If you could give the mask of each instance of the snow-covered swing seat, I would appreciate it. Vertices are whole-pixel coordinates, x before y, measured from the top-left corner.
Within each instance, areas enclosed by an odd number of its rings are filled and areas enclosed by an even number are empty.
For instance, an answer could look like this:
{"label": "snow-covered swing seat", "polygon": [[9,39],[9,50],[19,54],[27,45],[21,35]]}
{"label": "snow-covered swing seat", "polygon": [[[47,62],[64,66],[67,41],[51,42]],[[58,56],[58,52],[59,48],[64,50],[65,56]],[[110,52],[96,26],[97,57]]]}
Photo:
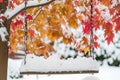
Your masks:
{"label": "snow-covered swing seat", "polygon": [[[54,54],[46,59],[42,56],[39,57],[33,54],[28,54],[23,56],[25,56],[25,58],[22,64],[21,63],[20,72],[22,74],[72,74],[87,73],[98,73],[99,71],[99,67],[97,61],[91,57],[88,58],[84,57],[77,56],[77,57],[73,59],[74,58],[70,58],[61,60],[57,54]],[[23,53],[24,55],[24,52]]]}
{"label": "snow-covered swing seat", "polygon": [[74,59],[72,58],[67,59],[67,60],[65,59],[61,60],[57,54],[55,54],[46,59],[43,57],[37,57],[34,55],[27,55],[26,58],[26,62],[25,64],[23,60],[23,62],[20,69],[20,73],[23,74],[71,74],[75,73],[73,74],[78,73],[98,73],[99,68],[98,65],[97,61],[92,59],[92,58],[79,57],[79,56]]}

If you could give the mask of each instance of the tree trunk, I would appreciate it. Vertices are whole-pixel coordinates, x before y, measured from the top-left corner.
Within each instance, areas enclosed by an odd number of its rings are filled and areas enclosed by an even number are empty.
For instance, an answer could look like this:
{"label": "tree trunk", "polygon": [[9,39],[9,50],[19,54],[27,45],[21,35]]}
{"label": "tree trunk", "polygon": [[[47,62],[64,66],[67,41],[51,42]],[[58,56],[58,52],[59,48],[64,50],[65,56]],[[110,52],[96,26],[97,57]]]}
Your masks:
{"label": "tree trunk", "polygon": [[[8,64],[8,42],[7,41],[5,41],[4,42],[1,40],[1,38],[0,38],[0,80],[7,80],[7,64]],[[0,14],[4,14],[5,11],[6,11],[8,5],[8,0],[3,0],[3,2],[2,3],[0,3]],[[10,31],[10,29],[9,29],[10,26],[9,24],[10,24],[9,21],[6,20],[4,23],[5,26],[7,28],[7,31]],[[7,36],[7,39],[9,39],[9,36]],[[2,27],[2,25],[0,25],[0,27]],[[0,36],[0,37],[2,37]]]}
{"label": "tree trunk", "polygon": [[7,42],[4,42],[0,41],[0,80],[7,80],[7,70],[8,56],[8,46]]}

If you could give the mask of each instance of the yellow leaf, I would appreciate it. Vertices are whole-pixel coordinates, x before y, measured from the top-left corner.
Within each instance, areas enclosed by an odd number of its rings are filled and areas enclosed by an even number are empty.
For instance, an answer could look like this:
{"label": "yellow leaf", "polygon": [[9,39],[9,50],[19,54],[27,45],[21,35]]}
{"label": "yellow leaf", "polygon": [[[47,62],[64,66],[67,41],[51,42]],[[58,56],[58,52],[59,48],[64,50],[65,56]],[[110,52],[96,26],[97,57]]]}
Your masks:
{"label": "yellow leaf", "polygon": [[41,2],[41,0],[38,0],[38,2]]}
{"label": "yellow leaf", "polygon": [[84,53],[85,54],[86,54],[91,50],[89,49],[91,48],[87,47],[83,49]]}

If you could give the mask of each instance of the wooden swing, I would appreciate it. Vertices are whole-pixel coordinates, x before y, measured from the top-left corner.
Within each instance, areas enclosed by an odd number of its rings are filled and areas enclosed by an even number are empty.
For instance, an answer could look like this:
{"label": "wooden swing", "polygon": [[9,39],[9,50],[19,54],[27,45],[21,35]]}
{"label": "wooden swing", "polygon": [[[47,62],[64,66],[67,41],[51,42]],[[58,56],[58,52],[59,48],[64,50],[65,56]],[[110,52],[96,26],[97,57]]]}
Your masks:
{"label": "wooden swing", "polygon": [[[25,58],[20,68],[20,74],[72,74],[87,73],[98,73],[99,71],[97,62],[94,58],[94,54],[92,54],[94,50],[93,41],[94,43],[93,36],[93,26],[92,26],[91,26],[91,31],[90,42],[91,47],[90,52],[90,57],[92,58],[88,59],[83,58],[87,61],[84,62],[84,64],[78,64],[81,62],[78,62],[82,59],[77,59],[73,60],[75,59],[70,60],[72,59],[64,61],[63,59],[63,61],[59,60],[54,60],[50,61],[52,60],[48,58],[49,59],[45,59],[45,58],[41,56],[42,57],[38,57],[39,59],[39,61],[34,61],[31,55],[24,54],[24,56],[22,53],[22,56],[26,57]],[[27,13],[26,10],[27,0],[25,0],[25,29],[24,27],[25,33],[25,52],[23,53],[27,53],[27,21],[26,17]],[[92,0],[91,1],[91,24],[92,25],[92,7],[93,8],[92,4]],[[17,53],[16,58],[20,58],[19,57],[21,54],[21,52],[19,56],[18,55]],[[35,66],[37,67],[34,66],[36,62],[40,65]],[[48,64],[50,63],[54,63],[52,64]],[[30,61],[30,63],[27,62]],[[55,64],[57,65],[52,65]],[[85,67],[86,66],[88,67]]]}

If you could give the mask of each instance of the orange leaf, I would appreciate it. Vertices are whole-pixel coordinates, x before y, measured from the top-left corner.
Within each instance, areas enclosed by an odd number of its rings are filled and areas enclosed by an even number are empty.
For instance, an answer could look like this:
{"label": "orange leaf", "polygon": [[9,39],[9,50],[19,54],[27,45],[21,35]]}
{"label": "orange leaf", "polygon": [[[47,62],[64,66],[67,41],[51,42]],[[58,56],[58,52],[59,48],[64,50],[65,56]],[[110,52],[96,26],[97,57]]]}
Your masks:
{"label": "orange leaf", "polygon": [[104,5],[108,7],[111,5],[111,0],[106,0],[108,1],[104,0],[100,0],[100,2]]}
{"label": "orange leaf", "polygon": [[84,53],[86,54],[91,50],[89,49],[91,48],[87,47],[83,49]]}

